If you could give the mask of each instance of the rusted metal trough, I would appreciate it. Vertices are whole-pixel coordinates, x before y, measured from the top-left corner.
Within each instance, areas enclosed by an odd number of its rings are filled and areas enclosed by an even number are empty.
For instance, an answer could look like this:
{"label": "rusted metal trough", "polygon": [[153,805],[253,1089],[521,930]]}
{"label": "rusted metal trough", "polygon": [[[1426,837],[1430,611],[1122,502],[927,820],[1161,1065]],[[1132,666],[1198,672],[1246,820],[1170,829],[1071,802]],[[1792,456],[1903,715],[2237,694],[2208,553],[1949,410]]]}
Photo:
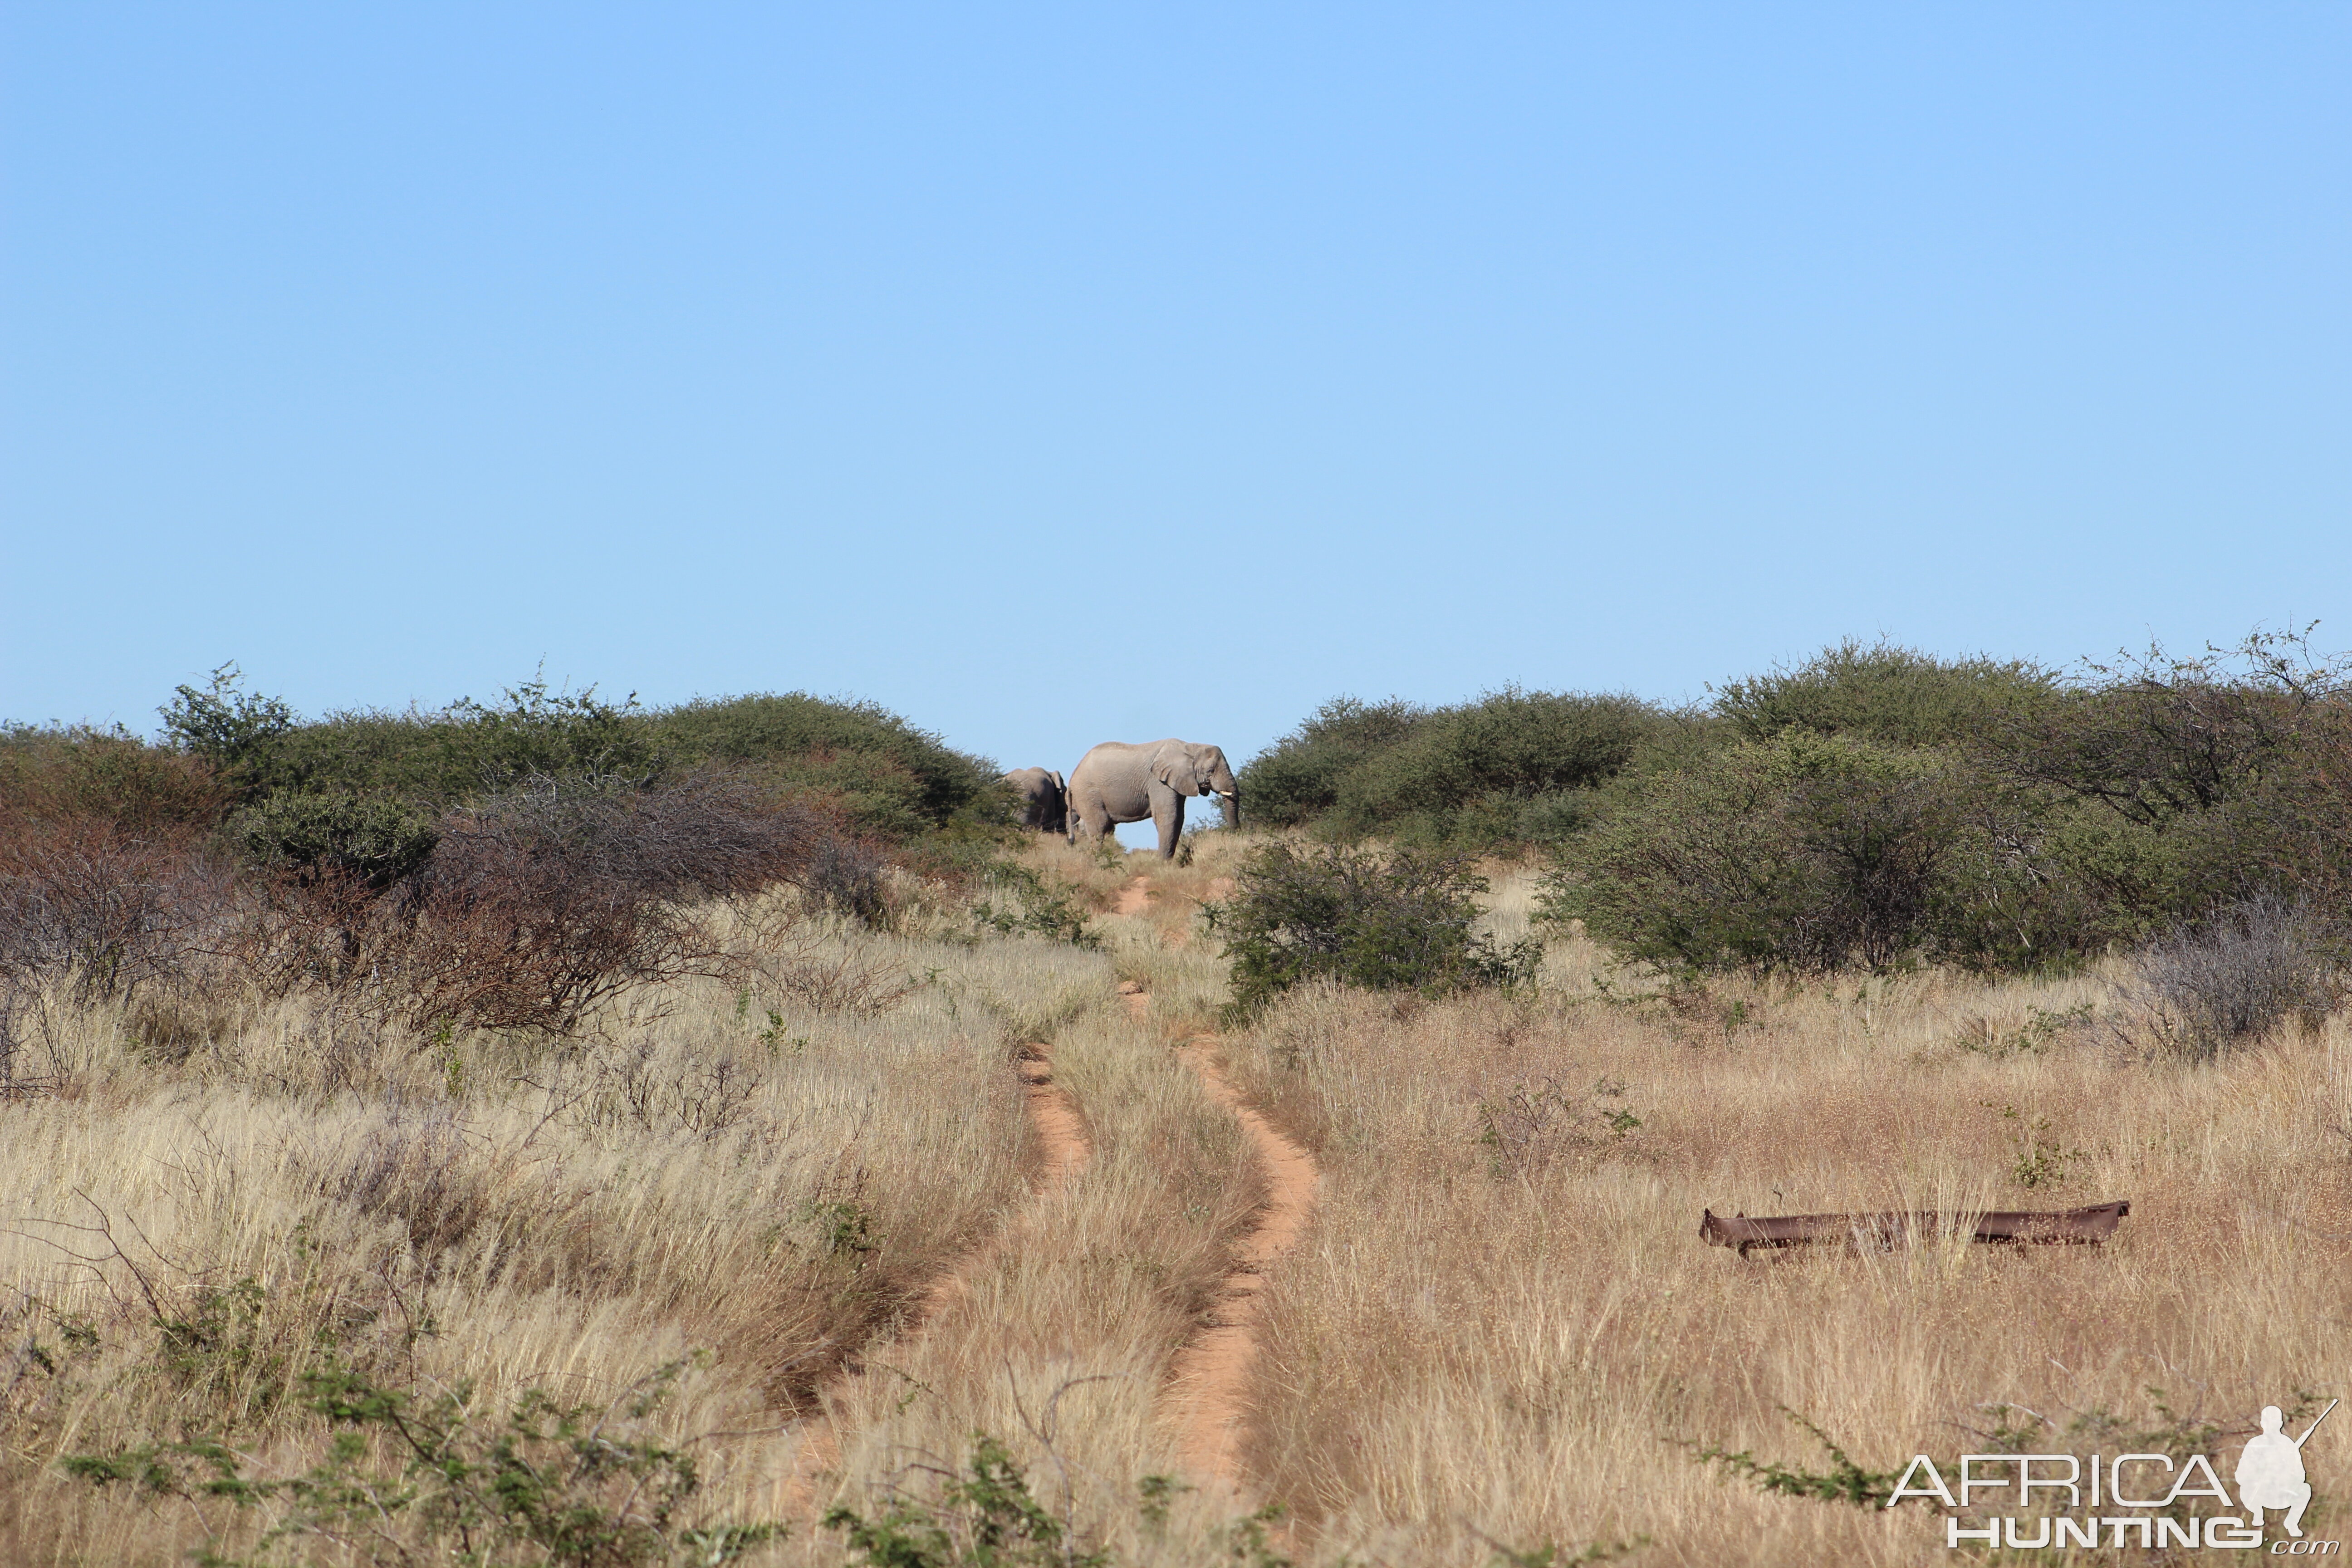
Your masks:
{"label": "rusted metal trough", "polygon": [[1974,1242],[2018,1244],[2098,1244],[2110,1237],[2131,1207],[2127,1200],[2057,1211],[1989,1211],[1975,1215],[1930,1212],[1892,1212],[1759,1217],[1717,1215],[1704,1210],[1700,1236],[1706,1244],[1735,1248],[1743,1258],[1754,1247],[1780,1248],[1820,1243],[1844,1243],[1858,1248],[1886,1249],[1910,1242],[1955,1235],[1972,1225],[1969,1238]]}

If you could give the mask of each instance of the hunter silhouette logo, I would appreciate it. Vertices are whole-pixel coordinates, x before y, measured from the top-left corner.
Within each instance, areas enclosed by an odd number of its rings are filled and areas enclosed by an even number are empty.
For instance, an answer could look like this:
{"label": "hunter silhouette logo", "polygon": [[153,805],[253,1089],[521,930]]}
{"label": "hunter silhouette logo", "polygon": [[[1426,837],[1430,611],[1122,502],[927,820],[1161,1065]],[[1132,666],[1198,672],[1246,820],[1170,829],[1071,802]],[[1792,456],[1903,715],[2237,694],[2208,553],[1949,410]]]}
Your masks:
{"label": "hunter silhouette logo", "polygon": [[2235,1471],[2242,1506],[2247,1510],[2251,1528],[2262,1529],[2263,1510],[2286,1510],[2284,1524],[2290,1537],[2302,1538],[2301,1519],[2313,1493],[2305,1474],[2301,1450],[2338,1401],[2333,1399],[2300,1438],[2289,1438],[2283,1429],[2283,1411],[2273,1405],[2261,1410],[2261,1432],[2247,1441]]}
{"label": "hunter silhouette logo", "polygon": [[[2272,1544],[2270,1555],[2336,1555],[2340,1542],[2305,1541],[2301,1520],[2313,1497],[2302,1450],[2339,1401],[2333,1398],[2298,1437],[2287,1434],[2281,1407],[2265,1406],[2236,1464],[2234,1500],[2212,1457],[2150,1452],[2082,1456],[2060,1452],[1961,1455],[1957,1477],[1949,1481],[1928,1455],[1915,1456],[1884,1505],[1891,1509],[1908,1500],[1931,1500],[1954,1511],[1944,1520],[1948,1548],[1974,1544],[2016,1550],[2133,1545],[2144,1549],[2241,1549],[2263,1546],[2265,1511],[2280,1512],[2287,1538]],[[1983,1507],[1979,1492],[2002,1493],[2008,1509],[1971,1528],[1961,1516]],[[2200,1498],[2245,1514],[2184,1512]]]}

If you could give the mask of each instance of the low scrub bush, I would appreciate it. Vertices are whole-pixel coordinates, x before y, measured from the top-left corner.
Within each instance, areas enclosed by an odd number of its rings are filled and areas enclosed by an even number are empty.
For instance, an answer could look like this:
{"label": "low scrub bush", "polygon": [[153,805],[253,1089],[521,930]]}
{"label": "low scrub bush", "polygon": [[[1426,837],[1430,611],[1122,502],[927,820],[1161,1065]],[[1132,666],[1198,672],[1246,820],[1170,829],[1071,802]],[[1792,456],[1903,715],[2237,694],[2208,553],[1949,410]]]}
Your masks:
{"label": "low scrub bush", "polygon": [[2340,736],[2352,688],[2352,660],[2315,657],[2304,637],[2257,632],[2237,647],[2185,658],[2168,656],[2158,647],[2110,666],[2093,665],[2070,701],[2021,710],[2002,727],[1998,750],[2006,769],[2102,803],[2130,820],[2159,827],[2258,791],[2265,779],[2298,773],[2295,761],[2312,743]]}
{"label": "low scrub bush", "polygon": [[1475,928],[1482,913],[1475,897],[1488,887],[1467,856],[1404,848],[1384,853],[1334,845],[1300,847],[1278,840],[1253,851],[1237,868],[1235,890],[1226,901],[1202,906],[1211,930],[1224,938],[1224,954],[1232,963],[1232,1016],[1252,1016],[1276,994],[1304,981],[1323,976],[1364,988],[1440,994],[1477,986],[1512,986],[1531,981],[1541,959],[1541,942],[1531,937],[1505,947]]}
{"label": "low scrub bush", "polygon": [[692,1452],[653,1435],[646,1424],[685,1366],[670,1365],[604,1407],[568,1403],[533,1388],[501,1411],[485,1409],[467,1385],[425,1394],[331,1360],[300,1377],[299,1405],[336,1434],[324,1457],[300,1474],[269,1475],[226,1433],[195,1432],[65,1459],[67,1472],[96,1487],[130,1486],[155,1499],[218,1505],[261,1518],[243,1557],[206,1550],[204,1560],[219,1564],[313,1561],[318,1550],[363,1553],[363,1561],[455,1561],[485,1565],[561,1564],[570,1568],[625,1568],[641,1563],[728,1563],[781,1533],[782,1524],[697,1520],[691,1509],[701,1480]]}
{"label": "low scrub bush", "polygon": [[276,795],[241,811],[231,824],[231,834],[245,859],[267,871],[288,873],[305,883],[325,879],[352,879],[379,890],[421,868],[441,838],[437,815],[395,796],[339,791],[326,794],[293,794]]}
{"label": "low scrub bush", "polygon": [[824,1528],[840,1533],[854,1561],[880,1568],[1107,1568],[1113,1562],[1108,1552],[1081,1546],[1073,1520],[1055,1516],[1034,1495],[1024,1469],[1000,1442],[985,1435],[978,1435],[968,1464],[960,1468],[926,1467],[941,1471],[937,1486],[925,1493],[898,1491],[869,1517],[847,1507],[836,1507],[824,1515]]}
{"label": "low scrub bush", "polygon": [[46,821],[0,818],[0,989],[68,994],[81,1001],[129,999],[146,988],[185,981],[208,957],[210,941],[230,904],[231,878],[184,828],[136,832],[103,816],[82,816]]}
{"label": "low scrub bush", "polygon": [[865,926],[877,929],[888,923],[891,911],[886,880],[887,859],[879,850],[839,832],[821,832],[799,870],[790,878],[821,906]]}
{"label": "low scrub bush", "polygon": [[630,988],[693,974],[725,973],[726,952],[691,908],[700,899],[748,891],[802,874],[828,832],[811,813],[766,810],[739,781],[701,775],[648,791],[614,781],[536,779],[522,787],[441,816],[430,853],[402,879],[383,888],[354,866],[334,875],[318,862],[278,883],[243,943],[248,966],[274,992],[309,984],[369,992],[382,1008],[426,1031],[441,1026],[573,1032],[598,1004]]}
{"label": "low scrub bush", "polygon": [[1377,704],[1343,697],[1326,703],[1295,731],[1247,763],[1240,778],[1255,821],[1276,827],[1299,826],[1317,820],[1335,807],[1341,781],[1357,767],[1408,739],[1426,716],[1426,710],[1394,698]]}
{"label": "low scrub bush", "polygon": [[893,841],[908,840],[961,819],[982,819],[1001,801],[1002,788],[994,764],[950,749],[938,737],[874,703],[829,701],[799,692],[698,700],[647,715],[640,722],[651,744],[678,765],[717,764],[744,770],[772,794],[809,798],[836,813],[856,831]]}
{"label": "low scrub bush", "polygon": [[[1114,1568],[1122,1559],[1108,1545],[1090,1541],[1073,1510],[1066,1467],[1048,1441],[1045,1450],[1065,1474],[1058,1512],[1037,1496],[1024,1468],[1003,1443],[984,1432],[973,1434],[968,1461],[926,1461],[907,1468],[921,1485],[891,1484],[871,1514],[843,1505],[830,1510],[822,1521],[825,1530],[840,1533],[851,1563],[868,1568]],[[1275,1550],[1266,1527],[1281,1517],[1280,1509],[1267,1506],[1220,1527],[1211,1552],[1214,1559],[1254,1568],[1290,1568],[1290,1561]],[[1193,1489],[1168,1475],[1146,1475],[1137,1482],[1136,1512],[1148,1536],[1156,1540],[1167,1531],[1171,1500]]]}
{"label": "low scrub bush", "polygon": [[15,821],[103,821],[129,833],[184,832],[213,826],[233,801],[233,790],[203,758],[165,746],[151,745],[118,728],[0,725],[0,819]]}
{"label": "low scrub bush", "polygon": [[1582,918],[1592,935],[1643,960],[1678,969],[1754,968],[1816,972],[1858,963],[1884,969],[1930,942],[1965,832],[1964,786],[1939,757],[1789,731],[1772,740],[1728,748],[1692,769],[1657,775],[1593,833],[1561,856],[1547,886],[1542,910],[1551,919]]}
{"label": "low scrub bush", "polygon": [[593,688],[576,693],[554,690],[538,677],[508,689],[495,705],[461,698],[443,710],[341,711],[303,723],[282,700],[247,692],[236,665],[222,666],[206,687],[182,686],[162,711],[165,735],[178,749],[206,763],[248,804],[285,795],[387,796],[434,810],[513,788],[541,776],[622,778],[646,784],[663,773],[663,763],[633,697],[615,706],[598,700]]}
{"label": "low scrub bush", "polygon": [[1091,930],[1078,900],[1080,889],[1012,859],[992,856],[973,875],[981,896],[972,906],[972,920],[979,930],[1002,935],[1030,934],[1069,942],[1083,949],[1097,950],[1102,946],[1101,937]]}
{"label": "low scrub bush", "polygon": [[2347,985],[2342,939],[2310,903],[2262,895],[2234,902],[2203,920],[2182,922],[2142,949],[2137,956],[2137,981],[2126,987],[2126,1033],[2158,1053],[2192,1060],[2208,1060],[2234,1046],[2259,1038],[2293,1018],[2315,1026],[2342,1000]]}
{"label": "low scrub bush", "polygon": [[1622,771],[1644,742],[1675,721],[1657,709],[1627,696],[1527,692],[1511,687],[1454,708],[1420,709],[1395,700],[1374,705],[1346,698],[1331,703],[1244,770],[1243,787],[1259,818],[1276,826],[1307,824],[1344,838],[1378,834],[1424,844],[1475,846],[1551,841],[1574,831],[1583,821],[1589,791]]}
{"label": "low scrub bush", "polygon": [[2256,632],[2235,647],[2176,658],[2159,649],[2063,673],[2026,660],[1947,659],[1893,645],[1843,641],[1795,666],[1725,684],[1706,714],[1668,712],[1623,699],[1502,691],[1454,708],[1332,702],[1244,770],[1262,819],[1342,840],[1376,835],[1411,845],[1547,847],[1555,860],[1544,907],[1631,955],[1684,972],[1742,968],[1803,973],[1940,961],[1986,972],[2063,968],[2113,946],[2135,946],[2223,905],[2262,896],[2305,900],[2341,924],[2352,914],[2352,658],[2314,654],[2305,635]]}
{"label": "low scrub bush", "polygon": [[1717,692],[1714,708],[1741,740],[1764,741],[1791,727],[1823,735],[1836,734],[1895,748],[1941,747],[1979,738],[2062,708],[2066,694],[2058,675],[2029,661],[1947,660],[1884,642],[1870,646],[1850,639],[1825,649],[1798,667],[1728,682]]}
{"label": "low scrub bush", "polygon": [[697,973],[719,973],[721,952],[681,900],[750,890],[784,875],[813,826],[805,819],[761,812],[722,781],[701,781],[652,793],[563,785],[544,781],[445,818],[441,842],[423,868],[382,906],[391,926],[380,952],[397,973],[406,1012],[418,1023],[573,1032],[590,1009],[622,990]]}
{"label": "low scrub bush", "polygon": [[462,698],[442,709],[340,711],[304,722],[280,700],[249,692],[235,665],[227,665],[204,687],[182,686],[162,713],[169,752],[199,764],[226,795],[251,805],[286,795],[391,797],[433,814],[547,776],[622,779],[642,786],[687,773],[719,768],[743,777],[772,803],[794,801],[822,808],[862,836],[900,844],[959,821],[983,818],[1000,797],[994,769],[873,703],[828,701],[801,693],[699,700],[661,711],[598,699],[594,689],[562,692],[539,677],[508,689],[495,703]]}
{"label": "low scrub bush", "polygon": [[1854,965],[1881,971],[1935,961],[1979,971],[2065,968],[2116,940],[2137,940],[2196,895],[2200,847],[2191,835],[2165,835],[2085,802],[2004,777],[1954,749],[1901,749],[1792,727],[1765,740],[1726,746],[1629,784],[1592,829],[1556,851],[1538,907],[1547,920],[1583,919],[1591,934],[1632,956],[1685,973],[1732,969],[1813,974]]}

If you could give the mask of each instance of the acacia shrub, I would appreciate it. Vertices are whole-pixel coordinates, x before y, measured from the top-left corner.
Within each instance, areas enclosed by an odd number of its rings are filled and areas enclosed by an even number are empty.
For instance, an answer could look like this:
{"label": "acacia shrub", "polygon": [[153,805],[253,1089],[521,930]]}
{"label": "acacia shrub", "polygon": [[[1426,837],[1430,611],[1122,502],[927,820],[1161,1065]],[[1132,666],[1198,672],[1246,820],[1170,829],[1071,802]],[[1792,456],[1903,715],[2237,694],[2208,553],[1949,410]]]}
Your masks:
{"label": "acacia shrub", "polygon": [[85,815],[51,819],[0,816],[0,1033],[5,1033],[20,1004],[62,989],[84,1002],[131,998],[144,987],[184,982],[204,965],[230,904],[232,880],[226,869],[205,853],[201,839],[184,828],[133,831],[104,816]]}
{"label": "acacia shrub", "polygon": [[1235,869],[1235,889],[1225,901],[1202,906],[1210,929],[1224,937],[1224,956],[1232,962],[1230,1016],[1250,1017],[1276,995],[1306,979],[1328,978],[1369,989],[1442,994],[1479,986],[1511,986],[1531,980],[1542,959],[1541,941],[1528,937],[1505,948],[1475,928],[1482,913],[1475,896],[1488,888],[1466,855],[1400,847],[1385,853],[1332,844],[1302,847],[1277,840],[1253,850]]}
{"label": "acacia shrub", "polygon": [[1326,702],[1299,727],[1248,763],[1239,777],[1255,821],[1276,827],[1303,826],[1336,806],[1341,780],[1354,768],[1407,739],[1428,716],[1428,711],[1394,697],[1375,704],[1345,696]]}
{"label": "acacia shrub", "polygon": [[2103,804],[2127,819],[2157,826],[2222,806],[2260,788],[2265,779],[2294,771],[2296,759],[2340,719],[2352,694],[2352,664],[2313,658],[2304,639],[2256,632],[2238,647],[2179,658],[2158,647],[2121,658],[2116,666],[2091,666],[2074,702],[2012,716],[2000,738],[2006,765],[2018,774]]}
{"label": "acacia shrub", "polygon": [[832,701],[797,692],[697,700],[646,715],[641,724],[651,744],[680,765],[716,763],[732,766],[777,794],[800,794],[824,801],[861,832],[902,842],[985,810],[1000,797],[999,770],[990,762],[952,750],[940,738],[876,703]]}
{"label": "acacia shrub", "polygon": [[233,800],[230,788],[205,761],[165,746],[151,745],[120,727],[0,725],[0,818],[20,821],[103,820],[132,833],[177,832],[206,828],[218,822]]}
{"label": "acacia shrub", "polygon": [[1591,790],[1622,771],[1662,721],[1660,711],[1635,698],[1610,695],[1530,693],[1509,687],[1470,703],[1434,711],[1400,743],[1367,759],[1342,779],[1331,819],[1334,827],[1349,836],[1383,833],[1423,843],[1481,846],[1556,839],[1574,831],[1584,819]]}
{"label": "acacia shrub", "polygon": [[2163,913],[2168,920],[2200,919],[2231,903],[2268,897],[2305,903],[2338,927],[2352,924],[2352,837],[2343,827],[2352,816],[2352,657],[2322,658],[2311,651],[2306,636],[2256,632],[2234,647],[2177,658],[2158,648],[2092,669],[2076,703],[2010,728],[1998,763],[2010,776],[2096,806],[2102,816],[2162,843],[2178,870]]}
{"label": "acacia shrub", "polygon": [[181,686],[162,711],[165,735],[180,749],[210,763],[248,804],[299,794],[386,796],[440,809],[544,776],[626,778],[641,784],[654,783],[664,768],[633,696],[617,705],[598,700],[593,687],[576,693],[554,689],[538,676],[506,689],[495,704],[461,698],[442,710],[353,710],[302,722],[281,700],[247,692],[236,665],[215,670],[207,687]]}
{"label": "acacia shrub", "polygon": [[421,868],[441,839],[437,815],[401,796],[339,791],[279,795],[239,810],[230,826],[232,839],[248,864],[308,883],[324,878],[352,879],[380,891]]}
{"label": "acacia shrub", "polygon": [[1766,741],[1742,742],[1642,781],[1589,833],[1556,853],[1540,908],[1549,921],[1581,918],[1591,934],[1638,958],[1680,970],[1751,969],[1813,973],[1856,964],[1883,970],[1921,957],[1989,968],[2062,961],[2096,933],[2063,880],[2049,877],[2053,835],[2039,799],[1987,788],[1985,779],[1952,752],[1892,748],[1790,728]]}
{"label": "acacia shrub", "polygon": [[656,791],[569,786],[549,779],[449,815],[431,858],[386,906],[395,931],[388,949],[413,1020],[572,1033],[595,1004],[627,988],[719,970],[722,955],[684,904],[694,898],[747,891],[787,877],[815,846],[815,822],[805,815],[768,812],[728,780],[695,779]]}
{"label": "acacia shrub", "polygon": [[304,722],[280,700],[249,692],[235,665],[227,665],[205,687],[182,686],[163,711],[165,733],[176,750],[208,765],[239,801],[258,805],[291,795],[394,798],[435,813],[543,777],[622,779],[647,787],[671,775],[719,766],[774,797],[817,803],[866,837],[903,844],[985,811],[1000,792],[993,764],[959,752],[875,703],[828,701],[801,693],[698,700],[660,710],[600,700],[593,689],[561,692],[536,676],[486,703],[464,697],[441,709],[343,710]]}
{"label": "acacia shrub", "polygon": [[84,1000],[127,998],[146,986],[181,979],[202,962],[230,898],[230,876],[205,841],[231,796],[209,764],[113,729],[16,725],[0,732],[0,1035],[8,1031],[18,1004],[62,986]]}
{"label": "acacia shrub", "polygon": [[1989,737],[2007,727],[2063,710],[2070,694],[2058,675],[2031,661],[1974,658],[1950,661],[1883,641],[1870,646],[1850,638],[1822,650],[1800,665],[1727,682],[1717,694],[1714,708],[1741,739],[1759,742],[1793,726],[1821,734],[1839,734],[1897,748],[1939,747]]}
{"label": "acacia shrub", "polygon": [[362,994],[422,1030],[444,1026],[575,1032],[595,1005],[631,987],[724,969],[727,957],[693,910],[696,901],[802,878],[833,832],[813,811],[770,808],[738,780],[695,774],[647,791],[611,782],[542,779],[442,816],[430,853],[404,877],[380,887],[360,869],[313,866],[269,885],[263,916],[247,931],[247,963],[272,991],[307,984]]}
{"label": "acacia shrub", "polygon": [[1274,826],[1310,825],[1333,837],[1356,838],[1377,835],[1428,846],[1473,847],[1557,840],[1580,827],[1590,810],[1591,791],[1625,768],[1643,745],[1674,726],[1675,717],[1640,700],[1623,695],[1528,692],[1514,687],[1486,694],[1473,702],[1436,709],[1417,708],[1395,699],[1377,705],[1339,699],[1246,766],[1241,780],[1254,814]]}

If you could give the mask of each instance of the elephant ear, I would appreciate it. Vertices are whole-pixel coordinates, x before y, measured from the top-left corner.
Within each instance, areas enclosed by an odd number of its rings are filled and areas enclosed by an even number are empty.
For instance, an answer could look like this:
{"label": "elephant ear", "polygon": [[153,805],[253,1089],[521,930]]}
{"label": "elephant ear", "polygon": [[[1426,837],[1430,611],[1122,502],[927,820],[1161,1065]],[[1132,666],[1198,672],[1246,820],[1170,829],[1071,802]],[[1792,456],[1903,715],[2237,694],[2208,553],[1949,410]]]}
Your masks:
{"label": "elephant ear", "polygon": [[1149,765],[1150,775],[1163,784],[1185,794],[1184,783],[1191,780],[1192,773],[1192,762],[1185,748],[1176,743],[1158,748],[1151,755]]}
{"label": "elephant ear", "polygon": [[1066,784],[1063,774],[1058,772],[1049,772],[1048,776],[1056,792],[1066,793]]}

